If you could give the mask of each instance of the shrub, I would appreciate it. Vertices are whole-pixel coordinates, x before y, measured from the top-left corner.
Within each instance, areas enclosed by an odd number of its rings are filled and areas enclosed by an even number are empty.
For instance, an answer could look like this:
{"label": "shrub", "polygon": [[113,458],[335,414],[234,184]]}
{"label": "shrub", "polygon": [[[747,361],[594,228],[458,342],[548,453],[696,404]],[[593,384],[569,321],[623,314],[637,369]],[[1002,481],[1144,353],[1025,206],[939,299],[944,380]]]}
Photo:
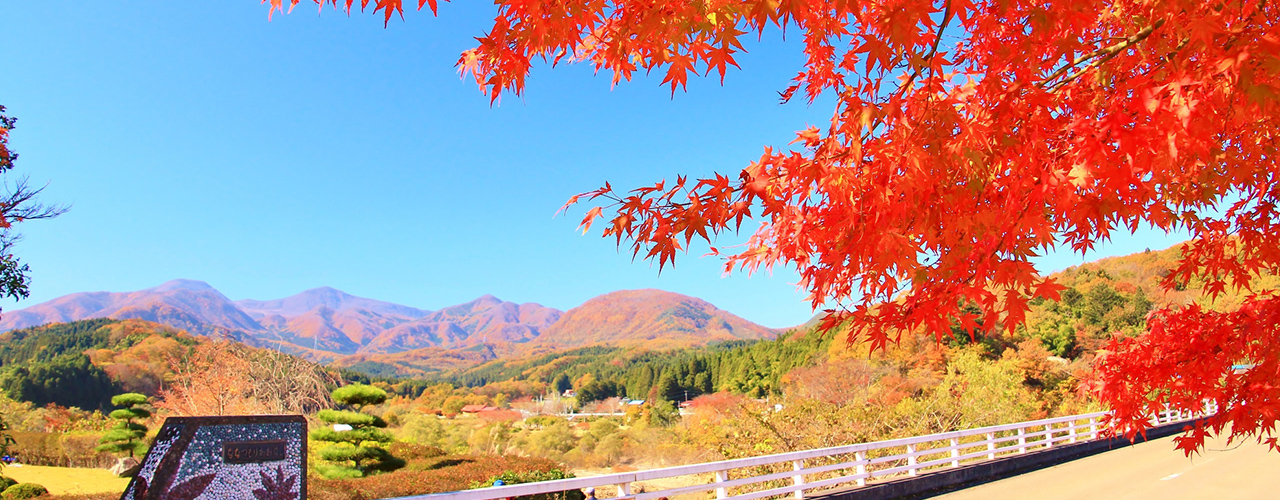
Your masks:
{"label": "shrub", "polygon": [[507,471],[489,478],[485,482],[481,482],[472,483],[471,489],[487,487],[500,480],[507,485],[539,482],[572,478],[577,477],[570,472],[565,472],[558,468],[545,471]]}
{"label": "shrub", "polygon": [[43,486],[33,483],[19,483],[5,489],[0,495],[3,500],[24,500],[34,498],[48,494],[47,489]]}
{"label": "shrub", "polygon": [[95,451],[101,437],[102,433],[12,432],[17,444],[10,448],[10,453],[25,464],[64,467],[107,468],[116,462],[116,457],[110,453]]}
{"label": "shrub", "polygon": [[0,476],[0,492],[2,492],[9,487],[17,484],[17,481],[11,478],[3,476]]}
{"label": "shrub", "polygon": [[407,461],[412,461],[443,456],[446,454],[440,447],[412,443],[400,442],[395,442],[388,446],[388,450],[392,455],[403,459]]}
{"label": "shrub", "polygon": [[[507,471],[487,479],[484,483],[474,481],[471,485],[471,489],[488,487],[500,480],[506,485],[530,483],[566,479],[576,477],[571,473],[557,468],[544,471],[535,470],[525,471]],[[565,491],[535,495],[516,497],[512,500],[584,500],[585,496],[579,489],[571,489]]]}
{"label": "shrub", "polygon": [[341,431],[330,428],[319,429],[310,433],[311,440],[328,442],[333,444],[319,450],[319,457],[328,463],[316,464],[316,471],[324,477],[332,479],[361,477],[377,472],[385,472],[404,467],[405,461],[396,457],[382,446],[393,441],[392,436],[381,429],[388,425],[379,417],[359,411],[371,404],[380,404],[386,400],[386,392],[379,388],[360,384],[353,384],[333,390],[331,397],[336,403],[353,407],[356,411],[344,411],[328,409],[318,412],[317,418],[329,424],[349,426],[349,430]]}
{"label": "shrub", "polygon": [[[308,484],[308,498],[314,500],[365,500],[466,490],[473,483],[486,480],[508,471],[535,472],[548,472],[563,467],[548,459],[511,456],[494,456],[450,455],[415,461],[405,468],[392,472],[356,479],[313,479]],[[434,461],[439,467],[427,468],[422,466]]]}

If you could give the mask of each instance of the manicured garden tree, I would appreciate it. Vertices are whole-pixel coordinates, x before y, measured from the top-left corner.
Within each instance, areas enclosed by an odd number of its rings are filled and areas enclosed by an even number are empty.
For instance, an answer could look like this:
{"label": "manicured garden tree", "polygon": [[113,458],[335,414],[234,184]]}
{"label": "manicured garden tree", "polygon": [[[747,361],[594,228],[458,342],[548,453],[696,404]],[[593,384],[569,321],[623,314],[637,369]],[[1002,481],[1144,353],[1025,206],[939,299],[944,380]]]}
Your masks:
{"label": "manicured garden tree", "polygon": [[312,440],[334,443],[320,450],[320,457],[328,463],[317,466],[317,471],[327,478],[362,477],[372,473],[389,471],[402,467],[405,462],[393,456],[384,446],[394,441],[391,435],[379,429],[388,425],[382,418],[361,412],[368,406],[383,403],[386,399],[386,392],[379,388],[360,384],[354,384],[335,389],[330,396],[336,404],[352,407],[355,411],[326,409],[318,412],[317,418],[334,426],[314,431],[310,434]]}
{"label": "manicured garden tree", "polygon": [[124,393],[112,397],[111,401],[114,406],[120,407],[108,415],[119,422],[101,438],[97,451],[121,454],[127,453],[129,457],[133,457],[144,445],[143,439],[148,431],[147,427],[136,421],[145,419],[151,416],[151,411],[137,407],[148,403],[148,397],[138,393]]}

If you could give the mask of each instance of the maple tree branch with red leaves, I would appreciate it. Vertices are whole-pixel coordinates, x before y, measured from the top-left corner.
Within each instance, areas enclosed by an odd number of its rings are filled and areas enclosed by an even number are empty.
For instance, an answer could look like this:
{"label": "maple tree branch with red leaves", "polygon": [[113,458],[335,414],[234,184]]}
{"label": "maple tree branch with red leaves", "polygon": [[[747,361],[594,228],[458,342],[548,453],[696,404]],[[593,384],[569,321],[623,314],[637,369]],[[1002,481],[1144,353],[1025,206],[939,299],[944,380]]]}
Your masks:
{"label": "maple tree branch with red leaves", "polygon": [[[1280,196],[1274,160],[1280,144],[1280,6],[1273,2],[1246,0],[1230,5],[1142,0],[1074,0],[1053,9],[1036,0],[983,0],[827,2],[628,0],[499,0],[493,27],[459,58],[458,69],[494,101],[504,91],[520,94],[535,57],[555,65],[566,57],[612,73],[613,85],[641,70],[662,72],[662,86],[674,91],[694,76],[723,75],[743,48],[740,36],[772,29],[801,31],[804,66],[780,96],[784,102],[803,87],[810,103],[826,91],[837,97],[829,124],[801,128],[788,148],[767,148],[736,175],[660,182],[621,194],[608,185],[569,200],[609,203],[589,208],[580,227],[588,231],[596,218],[609,220],[602,233],[664,267],[699,239],[715,246],[715,238],[751,219],[760,223],[739,252],[724,256],[726,272],[794,265],[813,308],[831,306],[823,327],[851,325],[851,335],[879,347],[907,331],[950,335],[952,323],[975,320],[961,305],[974,304],[991,327],[1021,324],[1031,298],[1056,299],[1060,286],[1038,273],[1030,258],[1062,247],[1088,252],[1119,228],[1184,228],[1193,235],[1174,274],[1181,280],[1207,276],[1210,293],[1228,285],[1247,289],[1259,270],[1280,269]],[[1270,432],[1280,414],[1229,410],[1275,404],[1277,395],[1222,375],[1241,354],[1202,354],[1160,325],[1197,327],[1206,345],[1245,347],[1261,367],[1280,364],[1279,342],[1259,343],[1275,330],[1264,323],[1280,299],[1259,295],[1244,313],[1204,313],[1193,308],[1173,308],[1154,315],[1148,332],[1099,360],[1099,366],[1147,385],[1148,393],[1129,391],[1123,377],[1103,378],[1097,394],[1132,431],[1144,425],[1137,417],[1166,403],[1195,407],[1194,396],[1215,400],[1233,426]],[[1154,370],[1168,376],[1170,366],[1196,367],[1183,376],[1223,382],[1170,401],[1149,396],[1176,380],[1139,374],[1145,356],[1162,364]],[[1236,193],[1252,193],[1249,206],[1214,217]],[[399,0],[379,0],[373,10],[387,19],[403,10]],[[954,51],[941,52],[942,36],[953,24],[961,34]],[[1200,449],[1204,435],[1191,434],[1183,449]],[[1278,377],[1266,367],[1256,375]],[[284,0],[267,0],[279,11]]]}
{"label": "maple tree branch with red leaves", "polygon": [[[1043,79],[1038,85],[1045,88],[1051,93],[1056,92],[1088,71],[1097,68],[1123,51],[1140,43],[1147,38],[1164,24],[1166,20],[1162,19],[1141,29],[1136,33],[1115,44],[1101,48],[1088,54],[1079,57],[1069,63],[1064,65]],[[1060,76],[1086,61],[1090,62],[1086,66],[1075,71],[1061,80],[1055,81]]]}

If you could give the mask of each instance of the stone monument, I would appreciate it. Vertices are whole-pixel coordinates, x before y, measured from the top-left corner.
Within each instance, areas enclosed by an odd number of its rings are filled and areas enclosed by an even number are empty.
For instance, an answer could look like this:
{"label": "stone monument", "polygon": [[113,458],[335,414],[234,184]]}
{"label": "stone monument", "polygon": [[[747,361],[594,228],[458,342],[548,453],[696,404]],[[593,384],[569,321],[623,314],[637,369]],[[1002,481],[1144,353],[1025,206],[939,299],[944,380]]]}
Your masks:
{"label": "stone monument", "polygon": [[120,498],[124,500],[302,500],[306,498],[307,422],[301,415],[269,416],[171,417],[166,420],[136,474]]}

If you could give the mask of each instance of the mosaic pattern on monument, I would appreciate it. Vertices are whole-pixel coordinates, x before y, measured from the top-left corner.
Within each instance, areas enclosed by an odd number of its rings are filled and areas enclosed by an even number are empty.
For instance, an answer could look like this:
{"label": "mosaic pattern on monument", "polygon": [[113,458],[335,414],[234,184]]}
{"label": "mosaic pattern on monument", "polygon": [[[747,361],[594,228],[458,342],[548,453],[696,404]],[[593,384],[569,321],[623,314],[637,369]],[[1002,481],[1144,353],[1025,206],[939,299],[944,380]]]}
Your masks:
{"label": "mosaic pattern on monument", "polygon": [[178,422],[167,422],[160,434],[166,441],[158,440],[144,463],[152,464],[146,475],[139,474],[121,498],[125,500],[147,500],[158,499],[185,500],[236,499],[255,500],[299,500],[305,497],[306,486],[305,445],[306,423],[300,416],[274,416],[246,417],[201,417],[173,418]]}
{"label": "mosaic pattern on monument", "polygon": [[[302,453],[300,440],[296,438],[305,433],[305,428],[297,424],[260,424],[256,425],[229,425],[207,426],[199,428],[189,446],[178,471],[178,477],[200,478],[212,475],[210,482],[200,499],[234,499],[279,500],[299,498]],[[284,440],[286,460],[239,464],[226,464],[223,459],[223,444],[227,442],[255,442]]]}
{"label": "mosaic pattern on monument", "polygon": [[164,425],[157,435],[150,449],[145,456],[139,470],[122,496],[120,500],[142,500],[136,493],[137,486],[151,483],[160,464],[171,448],[180,437],[185,426],[178,424]]}

